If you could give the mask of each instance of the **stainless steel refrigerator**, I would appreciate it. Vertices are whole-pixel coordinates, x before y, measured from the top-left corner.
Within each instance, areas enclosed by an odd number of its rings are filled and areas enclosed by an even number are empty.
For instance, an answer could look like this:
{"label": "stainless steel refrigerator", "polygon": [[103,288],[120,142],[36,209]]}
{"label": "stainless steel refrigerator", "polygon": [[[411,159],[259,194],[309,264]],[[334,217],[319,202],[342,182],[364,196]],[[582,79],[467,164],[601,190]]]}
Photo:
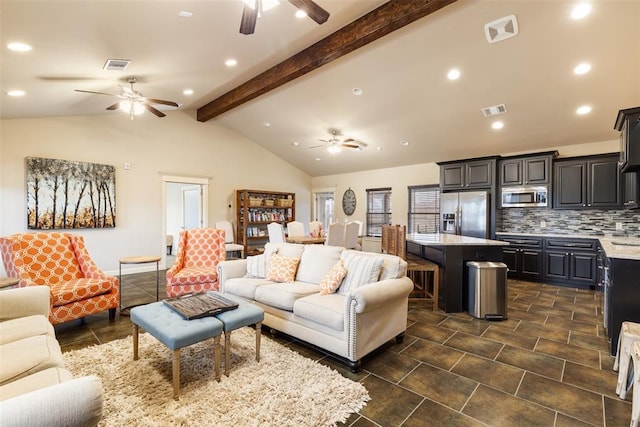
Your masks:
{"label": "stainless steel refrigerator", "polygon": [[490,223],[489,218],[490,216],[489,193],[485,191],[476,191],[474,192],[464,192],[442,193],[440,196],[440,232],[451,234],[488,239],[489,237]]}

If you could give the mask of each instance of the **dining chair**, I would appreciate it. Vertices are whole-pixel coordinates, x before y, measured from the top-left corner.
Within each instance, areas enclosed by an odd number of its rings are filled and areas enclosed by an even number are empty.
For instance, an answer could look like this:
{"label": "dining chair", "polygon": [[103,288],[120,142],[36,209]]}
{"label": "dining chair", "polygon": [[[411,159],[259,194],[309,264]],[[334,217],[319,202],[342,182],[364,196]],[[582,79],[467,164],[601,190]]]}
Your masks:
{"label": "dining chair", "polygon": [[215,228],[222,230],[225,234],[225,250],[227,253],[234,252],[239,252],[241,258],[244,258],[244,246],[241,244],[235,243],[234,233],[233,228],[233,224],[229,221],[216,221]]}
{"label": "dining chair", "polygon": [[346,227],[345,224],[338,223],[334,223],[329,225],[327,233],[327,238],[325,244],[331,246],[340,246],[344,247],[346,243],[345,238]]}
{"label": "dining chair", "polygon": [[298,221],[294,221],[287,223],[287,234],[289,237],[302,236],[306,236],[303,223]]}
{"label": "dining chair", "polygon": [[348,249],[360,249],[360,245],[358,244],[359,226],[358,222],[354,221],[346,224],[345,235],[345,242],[344,246]]}
{"label": "dining chair", "polygon": [[269,240],[270,243],[284,243],[286,240],[283,226],[279,223],[272,222],[267,225]]}

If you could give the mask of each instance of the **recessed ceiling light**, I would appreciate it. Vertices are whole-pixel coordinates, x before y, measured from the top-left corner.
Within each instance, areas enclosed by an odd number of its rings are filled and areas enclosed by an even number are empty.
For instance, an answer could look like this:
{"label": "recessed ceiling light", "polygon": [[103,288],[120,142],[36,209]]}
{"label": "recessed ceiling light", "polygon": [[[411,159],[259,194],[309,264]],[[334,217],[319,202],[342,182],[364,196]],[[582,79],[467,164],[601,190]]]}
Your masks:
{"label": "recessed ceiling light", "polygon": [[504,127],[504,123],[500,121],[496,121],[491,124],[492,128],[496,130],[502,129]]}
{"label": "recessed ceiling light", "polygon": [[315,158],[316,161],[320,161],[321,159],[318,157]]}
{"label": "recessed ceiling light", "polygon": [[229,67],[232,67],[237,65],[237,60],[232,58],[225,60],[225,65]]}
{"label": "recessed ceiling light", "polygon": [[295,141],[291,143],[292,146],[297,147],[300,145],[299,142]]}
{"label": "recessed ceiling light", "polygon": [[357,96],[361,96],[363,93],[362,89],[358,88],[353,88],[352,93]]}
{"label": "recessed ceiling light", "polygon": [[383,151],[383,148],[381,147],[377,147],[378,152],[379,151]]}
{"label": "recessed ceiling light", "polygon": [[307,17],[307,13],[300,9],[296,11],[295,16],[300,19],[303,18]]}
{"label": "recessed ceiling light", "polygon": [[185,89],[183,92],[183,94],[188,96],[193,94],[195,92],[191,89]]}
{"label": "recessed ceiling light", "polygon": [[577,108],[576,113],[580,115],[584,115],[590,113],[592,109],[591,106],[585,105],[583,106],[579,106],[581,107]]}
{"label": "recessed ceiling light", "polygon": [[16,97],[20,97],[25,95],[26,93],[25,91],[21,90],[11,90],[6,92],[6,94],[9,96]]}
{"label": "recessed ceiling light", "polygon": [[571,18],[575,20],[581,19],[585,17],[591,12],[592,8],[591,4],[587,3],[580,3],[573,7],[571,14]]}
{"label": "recessed ceiling light", "polygon": [[447,75],[448,79],[453,80],[457,80],[461,75],[460,71],[459,70],[454,68],[449,71]]}
{"label": "recessed ceiling light", "polygon": [[179,17],[187,18],[191,18],[193,15],[193,13],[188,11],[180,11],[178,14]]}
{"label": "recessed ceiling light", "polygon": [[13,50],[11,51],[24,52],[31,51],[32,47],[29,45],[25,43],[17,42],[13,42],[15,43],[11,43],[7,44],[8,49]]}
{"label": "recessed ceiling light", "polygon": [[266,127],[270,127],[271,125],[271,123],[270,122],[265,120],[264,122],[263,120],[263,125]]}
{"label": "recessed ceiling light", "polygon": [[591,68],[591,65],[588,63],[580,63],[582,64],[578,64],[574,69],[574,73],[577,75],[581,75],[585,74],[589,72]]}
{"label": "recessed ceiling light", "polygon": [[409,141],[405,140],[403,140],[399,143],[404,146],[408,146],[409,145]]}

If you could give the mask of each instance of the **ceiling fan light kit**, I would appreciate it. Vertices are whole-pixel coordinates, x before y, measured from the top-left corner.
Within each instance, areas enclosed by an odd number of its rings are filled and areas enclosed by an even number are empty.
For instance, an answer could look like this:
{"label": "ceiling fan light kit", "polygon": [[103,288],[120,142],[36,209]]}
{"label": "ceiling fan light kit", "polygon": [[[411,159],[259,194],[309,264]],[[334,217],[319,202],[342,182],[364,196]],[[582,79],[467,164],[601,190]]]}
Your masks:
{"label": "ceiling fan light kit", "polygon": [[158,117],[165,117],[166,115],[151,104],[159,104],[178,108],[179,106],[176,102],[159,99],[144,97],[142,93],[134,89],[133,86],[137,81],[137,77],[130,77],[127,80],[131,87],[121,86],[121,94],[113,94],[109,93],[83,90],[76,89],[77,92],[113,96],[122,100],[106,108],[108,110],[114,110],[119,109],[126,112],[130,115],[132,121],[134,116],[142,114],[146,109]]}
{"label": "ceiling fan light kit", "polygon": [[[277,0],[241,0],[243,4],[243,10],[239,33],[249,35],[254,33],[257,19],[262,13],[280,4]],[[327,21],[330,15],[329,12],[324,9],[312,0],[289,0],[289,2],[313,20],[320,25]]]}

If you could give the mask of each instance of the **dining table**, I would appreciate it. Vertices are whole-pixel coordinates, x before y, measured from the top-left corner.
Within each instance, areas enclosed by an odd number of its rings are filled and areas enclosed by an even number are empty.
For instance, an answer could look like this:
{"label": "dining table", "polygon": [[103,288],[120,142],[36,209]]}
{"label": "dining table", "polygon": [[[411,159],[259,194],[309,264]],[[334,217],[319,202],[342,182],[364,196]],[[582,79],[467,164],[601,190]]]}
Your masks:
{"label": "dining table", "polygon": [[289,236],[285,238],[288,243],[309,244],[324,244],[325,242],[325,237],[300,236]]}

